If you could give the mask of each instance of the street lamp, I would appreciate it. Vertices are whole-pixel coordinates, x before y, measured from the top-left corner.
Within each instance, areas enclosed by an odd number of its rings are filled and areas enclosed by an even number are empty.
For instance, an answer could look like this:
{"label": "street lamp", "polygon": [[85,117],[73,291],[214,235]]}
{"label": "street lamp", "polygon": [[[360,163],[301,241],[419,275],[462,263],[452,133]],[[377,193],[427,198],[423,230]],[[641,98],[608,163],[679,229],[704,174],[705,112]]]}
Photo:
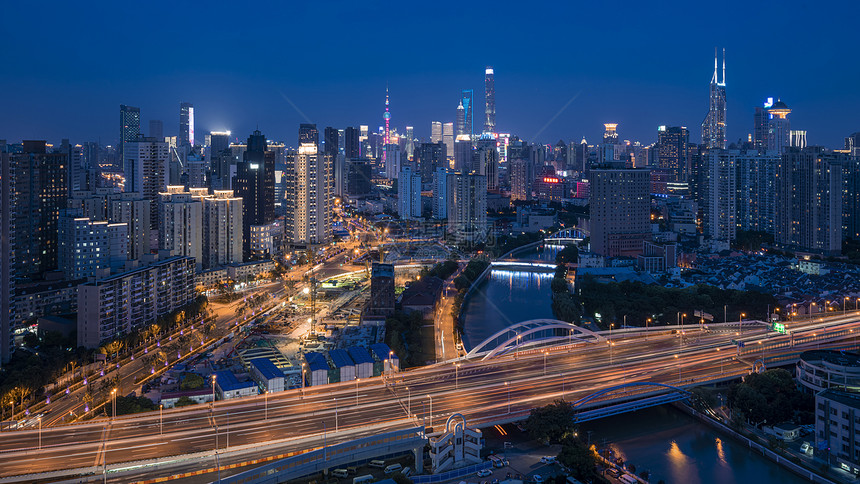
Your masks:
{"label": "street lamp", "polygon": [[544,358],[544,376],[546,376],[547,370],[547,351],[545,350],[543,351],[542,351]]}
{"label": "street lamp", "polygon": [[212,402],[211,407],[214,411],[215,395],[215,391],[216,375],[212,373],[211,377],[212,391]]}
{"label": "street lamp", "polygon": [[159,405],[160,415],[160,435],[163,435],[163,404],[161,404]]}
{"label": "street lamp", "polygon": [[268,408],[267,403],[269,391],[267,388],[264,394],[264,416],[265,414],[264,420],[268,421]]}
{"label": "street lamp", "polygon": [[511,413],[510,392],[510,386],[508,380],[507,382],[506,380],[505,385],[507,392],[507,413],[509,414]]}
{"label": "street lamp", "polygon": [[432,428],[432,416],[433,418],[432,411],[432,396],[428,394],[427,396],[429,400],[429,427]]}
{"label": "street lamp", "polygon": [[113,410],[113,418],[117,417],[116,416],[116,395],[117,389],[115,388],[111,390],[111,395],[113,406],[112,404]]}
{"label": "street lamp", "polygon": [[411,390],[408,386],[406,387],[405,387],[408,393],[407,408],[407,412],[411,417]]}
{"label": "street lamp", "polygon": [[42,443],[42,437],[41,439],[42,433],[42,418],[41,416],[37,417],[37,418],[39,426],[39,437],[38,441],[39,443],[38,447],[40,451],[41,449]]}
{"label": "street lamp", "polygon": [[358,378],[356,378],[356,406],[358,406],[359,402],[359,383],[360,379]]}
{"label": "street lamp", "polygon": [[455,368],[455,389],[459,388],[458,387],[458,370],[460,366],[459,362],[454,364]]}
{"label": "street lamp", "polygon": [[742,336],[743,328],[743,318],[747,315],[744,313],[740,313],[740,317],[739,326],[740,327],[739,331]]}

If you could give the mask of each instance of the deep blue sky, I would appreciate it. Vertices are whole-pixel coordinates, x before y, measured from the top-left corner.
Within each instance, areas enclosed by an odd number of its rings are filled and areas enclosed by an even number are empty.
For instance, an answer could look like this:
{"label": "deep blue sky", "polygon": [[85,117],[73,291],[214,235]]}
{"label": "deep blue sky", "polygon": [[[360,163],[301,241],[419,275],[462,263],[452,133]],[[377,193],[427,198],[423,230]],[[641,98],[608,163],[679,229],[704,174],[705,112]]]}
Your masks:
{"label": "deep blue sky", "polygon": [[792,127],[809,130],[809,143],[840,147],[844,136],[860,129],[860,74],[857,1],[631,2],[402,2],[381,4],[373,1],[176,2],[5,2],[0,33],[0,137],[13,141],[32,138],[116,141],[119,103],[141,107],[144,132],[150,119],[163,119],[166,134],[177,134],[179,102],[195,103],[198,139],[208,130],[229,129],[243,139],[257,126],[270,138],[296,144],[298,124],[306,120],[285,98],[319,126],[381,125],[386,81],[391,89],[392,126],[414,125],[417,137],[429,137],[431,120],[453,122],[460,88],[476,90],[476,127],[483,124],[483,68],[489,64],[496,69],[497,130],[538,142],[601,137],[603,122],[618,122],[621,138],[653,142],[658,124],[685,125],[691,129],[691,140],[700,141],[700,124],[705,115],[715,46],[727,48],[728,139],[744,137],[752,130],[752,111],[768,96],[781,97],[792,109]]}

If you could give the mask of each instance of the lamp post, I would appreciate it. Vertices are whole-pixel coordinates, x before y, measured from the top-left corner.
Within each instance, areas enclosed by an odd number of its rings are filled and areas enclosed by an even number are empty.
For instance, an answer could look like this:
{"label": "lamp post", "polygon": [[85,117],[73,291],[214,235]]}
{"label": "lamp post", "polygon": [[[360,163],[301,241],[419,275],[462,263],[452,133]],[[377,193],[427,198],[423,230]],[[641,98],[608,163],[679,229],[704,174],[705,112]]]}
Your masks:
{"label": "lamp post", "polygon": [[740,313],[739,330],[741,336],[743,333],[743,318],[747,315],[744,313]]}
{"label": "lamp post", "polygon": [[460,366],[459,362],[454,364],[455,368],[455,389],[458,389],[458,370]]}
{"label": "lamp post", "polygon": [[115,387],[111,392],[112,403],[113,415],[114,420],[116,416],[116,394],[117,390]]}
{"label": "lamp post", "polygon": [[651,322],[651,318],[646,318],[646,328],[645,339],[647,340],[649,324]]}
{"label": "lamp post", "polygon": [[264,410],[265,414],[264,420],[268,421],[268,407],[267,403],[269,391],[267,389],[264,394]]}
{"label": "lamp post", "polygon": [[337,398],[334,398],[335,410],[335,433],[339,432],[338,431],[338,413]]}
{"label": "lamp post", "polygon": [[160,415],[159,413],[160,429],[160,435],[163,435],[163,404],[160,404],[159,407]]}
{"label": "lamp post", "polygon": [[360,379],[358,378],[356,378],[356,406],[358,406],[359,402],[359,383]]}
{"label": "lamp post", "polygon": [[566,399],[565,398],[565,378],[564,374],[561,374],[559,375],[562,381],[562,400]]}
{"label": "lamp post", "polygon": [[405,387],[408,393],[407,408],[407,412],[411,417],[411,390],[408,386],[406,387]]}
{"label": "lamp post", "polygon": [[217,378],[215,374],[212,374],[211,378],[212,390],[212,403],[210,408],[214,411],[215,397],[215,388],[216,378]]}
{"label": "lamp post", "polygon": [[517,334],[516,339],[516,344],[515,359],[518,359],[518,356],[520,344],[521,335]]}
{"label": "lamp post", "polygon": [[547,351],[545,350],[543,351],[542,351],[544,358],[544,372],[543,370],[544,376],[546,376],[547,370]]}
{"label": "lamp post", "polygon": [[428,394],[427,396],[429,400],[429,427],[432,428],[432,416],[433,418],[432,411],[432,396]]}
{"label": "lamp post", "polygon": [[510,394],[510,387],[509,382],[505,381],[505,386],[507,390],[507,413],[509,414],[511,413]]}
{"label": "lamp post", "polygon": [[41,435],[42,437],[42,418],[41,416],[37,417],[37,418],[39,426],[39,431],[38,446],[39,450],[41,450],[42,442]]}

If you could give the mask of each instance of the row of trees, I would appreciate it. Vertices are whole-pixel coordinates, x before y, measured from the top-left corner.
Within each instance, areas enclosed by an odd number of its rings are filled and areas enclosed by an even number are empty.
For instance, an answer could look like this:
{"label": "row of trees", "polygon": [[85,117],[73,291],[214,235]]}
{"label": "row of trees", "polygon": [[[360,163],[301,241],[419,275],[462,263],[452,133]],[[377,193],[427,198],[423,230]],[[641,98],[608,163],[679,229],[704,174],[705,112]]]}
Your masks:
{"label": "row of trees", "polygon": [[814,422],[814,395],[799,390],[791,373],[784,369],[771,369],[761,373],[753,373],[745,377],[743,382],[734,384],[730,387],[728,394],[728,404],[733,409],[736,419],[747,419],[752,425],[769,424],[776,424],[789,421],[801,424]]}
{"label": "row of trees", "polygon": [[423,365],[422,356],[422,328],[424,324],[422,313],[415,311],[406,313],[399,311],[386,319],[386,334],[385,338],[388,345],[400,359],[401,368]]}

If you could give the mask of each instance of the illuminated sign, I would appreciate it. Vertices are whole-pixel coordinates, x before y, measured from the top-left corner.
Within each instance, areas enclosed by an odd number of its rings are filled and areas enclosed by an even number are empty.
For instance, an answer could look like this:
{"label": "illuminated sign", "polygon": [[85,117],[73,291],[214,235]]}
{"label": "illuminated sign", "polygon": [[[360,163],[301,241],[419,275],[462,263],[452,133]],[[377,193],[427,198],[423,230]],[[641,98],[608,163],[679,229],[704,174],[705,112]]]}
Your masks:
{"label": "illuminated sign", "polygon": [[553,177],[544,177],[543,180],[546,183],[558,183],[560,182],[559,178]]}
{"label": "illuminated sign", "polygon": [[766,102],[764,104],[764,108],[771,108],[773,105],[773,99],[772,97],[768,97]]}
{"label": "illuminated sign", "polygon": [[255,163],[249,163],[250,169],[256,170],[259,169],[259,164]]}
{"label": "illuminated sign", "polygon": [[774,322],[772,328],[773,330],[779,333],[785,334],[786,333],[786,329],[784,324]]}

